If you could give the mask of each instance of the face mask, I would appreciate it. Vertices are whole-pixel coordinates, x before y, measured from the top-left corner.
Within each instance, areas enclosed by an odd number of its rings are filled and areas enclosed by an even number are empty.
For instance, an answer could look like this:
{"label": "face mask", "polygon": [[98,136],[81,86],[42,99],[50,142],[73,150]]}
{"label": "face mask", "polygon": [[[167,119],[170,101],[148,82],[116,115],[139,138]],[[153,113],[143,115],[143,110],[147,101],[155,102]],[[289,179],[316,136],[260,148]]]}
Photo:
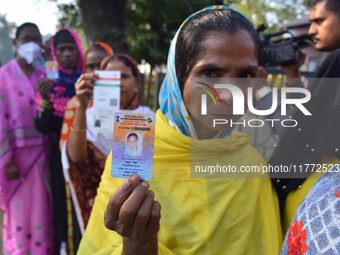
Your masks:
{"label": "face mask", "polygon": [[33,42],[27,42],[29,43],[22,44],[17,51],[19,56],[23,58],[28,64],[31,64],[41,56],[41,47],[37,44]]}

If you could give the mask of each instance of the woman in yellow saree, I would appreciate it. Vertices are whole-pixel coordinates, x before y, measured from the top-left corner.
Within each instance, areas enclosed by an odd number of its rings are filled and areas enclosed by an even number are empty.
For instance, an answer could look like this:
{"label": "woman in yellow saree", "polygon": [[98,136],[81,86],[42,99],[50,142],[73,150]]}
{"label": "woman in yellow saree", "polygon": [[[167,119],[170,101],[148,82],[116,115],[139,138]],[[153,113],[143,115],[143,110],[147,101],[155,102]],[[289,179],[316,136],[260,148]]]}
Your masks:
{"label": "woman in yellow saree", "polygon": [[[138,175],[132,175],[126,181],[110,177],[112,156],[108,157],[91,216],[78,252],[79,255],[91,254],[148,254],[183,254],[187,255],[208,254],[216,255],[231,254],[255,254],[264,255],[279,254],[281,243],[281,232],[277,201],[269,179],[265,178],[240,178],[236,179],[216,178],[193,178],[190,174],[191,159],[200,162],[212,162],[237,166],[265,164],[264,158],[251,146],[248,136],[238,132],[219,132],[210,137],[204,137],[206,127],[197,124],[196,112],[189,110],[190,86],[194,77],[208,78],[227,77],[256,77],[258,62],[258,42],[255,29],[243,15],[225,6],[211,6],[200,11],[189,17],[182,25],[171,43],[168,60],[167,73],[160,92],[160,110],[157,111],[154,155],[153,178],[148,182],[142,181]],[[197,100],[195,96],[190,100]]]}

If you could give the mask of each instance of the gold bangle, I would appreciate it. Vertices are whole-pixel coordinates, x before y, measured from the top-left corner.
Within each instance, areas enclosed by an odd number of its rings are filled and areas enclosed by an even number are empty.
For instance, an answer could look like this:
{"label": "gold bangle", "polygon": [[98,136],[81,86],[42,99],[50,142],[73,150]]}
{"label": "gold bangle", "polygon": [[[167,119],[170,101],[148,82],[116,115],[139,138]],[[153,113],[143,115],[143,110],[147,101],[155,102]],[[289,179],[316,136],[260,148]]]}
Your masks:
{"label": "gold bangle", "polygon": [[51,109],[52,108],[50,102],[47,101],[43,99],[41,99],[40,103],[40,107],[44,109]]}
{"label": "gold bangle", "polygon": [[86,128],[82,129],[75,129],[72,125],[71,128],[71,132],[80,133],[85,133],[86,132]]}

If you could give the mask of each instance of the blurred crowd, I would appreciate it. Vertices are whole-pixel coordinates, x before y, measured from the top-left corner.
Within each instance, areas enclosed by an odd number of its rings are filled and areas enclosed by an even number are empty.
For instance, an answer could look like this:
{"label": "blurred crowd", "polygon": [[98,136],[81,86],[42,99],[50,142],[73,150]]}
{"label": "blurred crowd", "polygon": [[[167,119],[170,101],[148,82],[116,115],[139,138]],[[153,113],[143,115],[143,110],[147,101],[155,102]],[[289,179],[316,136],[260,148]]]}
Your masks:
{"label": "blurred crowd", "polygon": [[[340,254],[340,138],[340,91],[337,79],[340,75],[340,2],[336,0],[311,0],[309,4],[309,17],[307,23],[296,25],[294,29],[303,27],[311,40],[307,48],[295,48],[294,61],[276,63],[274,56],[263,55],[264,42],[249,20],[239,12],[226,6],[210,6],[191,15],[179,28],[170,45],[165,77],[159,92],[159,108],[156,112],[141,103],[141,76],[137,61],[129,55],[117,52],[104,42],[93,42],[84,50],[78,34],[70,28],[62,28],[44,43],[37,25],[27,22],[17,27],[13,42],[16,50],[15,58],[0,68],[0,205],[3,212],[3,255],[138,254],[308,254]],[[120,72],[120,111],[143,114],[156,114],[156,128],[152,180],[145,181],[136,173],[125,180],[111,177],[113,130],[99,132],[94,121],[93,93],[99,70]],[[275,95],[273,88],[278,89],[280,97],[282,88],[305,89],[311,96],[303,104],[312,114],[306,117],[297,106],[288,107],[286,114],[282,114],[282,102],[267,116],[256,116],[248,111],[243,115],[232,116],[233,99],[224,94],[217,98],[226,115],[239,122],[249,119],[263,120],[267,119],[278,120],[272,125],[266,124],[260,128],[224,125],[215,129],[209,126],[209,117],[201,116],[200,97],[193,96],[200,87],[194,84],[197,78],[205,80],[227,78],[260,78],[264,82],[254,88],[253,104],[257,110],[271,109]],[[225,178],[195,178],[190,175],[191,162],[227,164],[236,166],[249,165],[292,165],[299,168],[305,175],[296,177],[267,174],[263,177]],[[288,116],[299,124],[295,128],[285,128],[279,125]],[[283,42],[279,50],[272,45],[271,51],[284,58],[290,53],[281,49],[288,44]],[[314,171],[310,165],[317,165],[325,171]],[[299,99],[299,95],[292,93],[287,100]],[[244,93],[248,88],[239,86]],[[274,64],[268,64],[269,56]]]}

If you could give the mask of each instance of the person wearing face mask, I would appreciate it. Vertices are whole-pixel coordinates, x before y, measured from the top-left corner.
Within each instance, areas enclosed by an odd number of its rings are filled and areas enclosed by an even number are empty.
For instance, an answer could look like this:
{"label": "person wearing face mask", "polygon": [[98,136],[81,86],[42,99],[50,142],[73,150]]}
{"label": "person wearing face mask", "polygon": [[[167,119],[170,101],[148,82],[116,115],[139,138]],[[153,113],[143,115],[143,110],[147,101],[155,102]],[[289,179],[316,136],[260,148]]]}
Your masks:
{"label": "person wearing face mask", "polygon": [[46,148],[44,138],[36,129],[33,121],[37,110],[35,95],[37,81],[44,76],[44,70],[35,67],[35,63],[41,56],[42,37],[37,26],[32,23],[25,23],[17,28],[14,41],[14,45],[16,49],[16,57],[0,69],[0,207],[4,211],[3,234],[3,246],[4,254],[13,254],[18,255],[35,254],[39,255],[52,254],[53,247],[52,214],[52,203],[46,179]]}
{"label": "person wearing face mask", "polygon": [[80,233],[79,228],[72,225],[72,214],[68,214],[66,207],[67,199],[67,194],[65,188],[65,183],[63,175],[59,145],[59,140],[63,119],[65,109],[68,102],[75,94],[74,84],[81,74],[83,70],[83,59],[81,42],[79,36],[73,31],[64,27],[56,33],[51,40],[50,45],[52,58],[56,62],[58,69],[58,78],[53,80],[45,79],[41,80],[38,89],[40,93],[40,108],[39,113],[35,120],[36,127],[41,133],[49,135],[49,143],[50,147],[49,156],[49,166],[51,174],[51,186],[53,201],[54,229],[55,245],[56,254],[63,250],[68,238],[68,229],[72,229],[75,235],[75,239],[71,246],[66,247],[71,254],[74,244],[76,248]]}
{"label": "person wearing face mask", "polygon": [[[75,85],[76,89],[76,96],[69,102],[68,107],[65,113],[64,122],[61,137],[62,154],[63,164],[66,181],[70,186],[73,204],[77,214],[77,220],[82,232],[84,232],[92,210],[93,203],[97,193],[97,190],[104,167],[106,159],[111,150],[113,142],[112,137],[112,132],[97,131],[94,124],[94,120],[92,104],[89,99],[93,94],[93,86],[97,76],[91,72],[87,72],[80,77]],[[140,75],[136,61],[128,55],[124,54],[116,54],[107,56],[102,62],[100,69],[108,71],[121,71],[121,110],[149,114],[155,114],[147,107],[140,105]]]}

